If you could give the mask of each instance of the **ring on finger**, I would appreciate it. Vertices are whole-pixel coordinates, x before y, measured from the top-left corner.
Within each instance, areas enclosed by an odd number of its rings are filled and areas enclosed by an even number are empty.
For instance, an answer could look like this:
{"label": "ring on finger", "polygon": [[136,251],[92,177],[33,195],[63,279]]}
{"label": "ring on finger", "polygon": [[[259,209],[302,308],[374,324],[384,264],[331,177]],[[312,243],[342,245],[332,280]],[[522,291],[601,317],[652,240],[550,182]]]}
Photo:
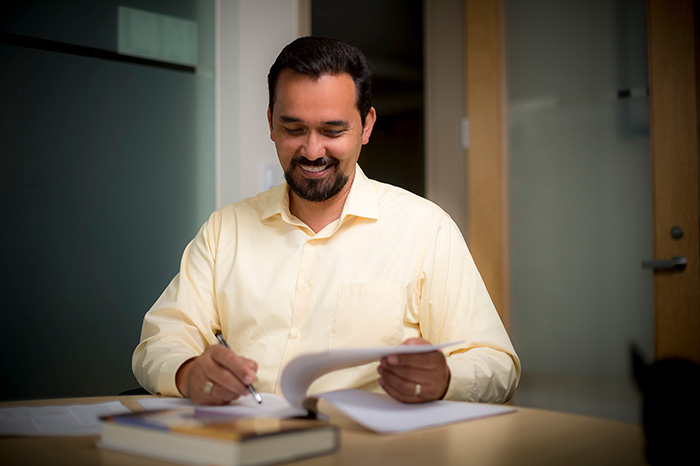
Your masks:
{"label": "ring on finger", "polygon": [[421,393],[422,391],[422,387],[420,383],[417,383],[414,388],[414,392],[413,395],[414,397],[418,397]]}
{"label": "ring on finger", "polygon": [[202,388],[203,392],[208,395],[211,394],[212,391],[214,387],[214,383],[208,380],[203,384]]}

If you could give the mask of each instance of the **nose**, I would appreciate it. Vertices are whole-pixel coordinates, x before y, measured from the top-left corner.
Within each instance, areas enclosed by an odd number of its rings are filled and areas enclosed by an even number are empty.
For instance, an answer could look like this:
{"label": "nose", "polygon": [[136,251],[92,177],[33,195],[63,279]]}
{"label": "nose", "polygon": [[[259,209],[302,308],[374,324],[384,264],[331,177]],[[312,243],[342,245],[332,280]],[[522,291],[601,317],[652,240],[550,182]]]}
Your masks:
{"label": "nose", "polygon": [[310,160],[316,160],[324,157],[326,152],[323,144],[322,139],[316,132],[311,131],[307,136],[300,150],[300,154]]}

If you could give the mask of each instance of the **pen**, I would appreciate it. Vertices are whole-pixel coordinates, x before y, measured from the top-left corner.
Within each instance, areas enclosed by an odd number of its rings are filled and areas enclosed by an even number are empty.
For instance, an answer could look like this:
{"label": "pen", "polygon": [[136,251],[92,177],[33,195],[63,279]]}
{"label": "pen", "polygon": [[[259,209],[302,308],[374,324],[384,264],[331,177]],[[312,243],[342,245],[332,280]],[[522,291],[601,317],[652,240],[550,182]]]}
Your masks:
{"label": "pen", "polygon": [[[251,393],[258,404],[262,404],[263,401],[261,396],[252,384],[246,386]],[[215,335],[221,345],[225,347],[230,349],[230,348],[226,341],[223,337],[220,331],[217,331]]]}

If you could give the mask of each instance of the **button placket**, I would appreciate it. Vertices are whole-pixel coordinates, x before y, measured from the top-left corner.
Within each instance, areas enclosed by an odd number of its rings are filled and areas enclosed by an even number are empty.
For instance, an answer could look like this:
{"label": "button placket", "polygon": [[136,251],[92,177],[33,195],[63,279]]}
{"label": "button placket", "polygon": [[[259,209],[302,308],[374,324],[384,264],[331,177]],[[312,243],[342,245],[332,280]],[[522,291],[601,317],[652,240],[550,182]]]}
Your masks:
{"label": "button placket", "polygon": [[302,332],[311,311],[312,306],[311,279],[313,270],[315,269],[317,260],[316,253],[311,242],[307,240],[304,244],[301,256],[299,270],[295,288],[294,299],[292,308],[291,325],[283,358],[283,368],[293,358],[300,353]]}

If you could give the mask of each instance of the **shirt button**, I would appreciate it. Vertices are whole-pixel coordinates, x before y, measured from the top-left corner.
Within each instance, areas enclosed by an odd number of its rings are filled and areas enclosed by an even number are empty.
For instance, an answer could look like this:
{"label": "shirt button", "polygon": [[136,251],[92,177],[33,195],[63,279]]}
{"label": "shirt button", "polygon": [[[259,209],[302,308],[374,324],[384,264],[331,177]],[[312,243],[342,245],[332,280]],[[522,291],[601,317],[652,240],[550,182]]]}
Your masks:
{"label": "shirt button", "polygon": [[301,285],[300,289],[303,293],[304,292],[308,291],[309,286],[307,286],[309,285],[305,283]]}
{"label": "shirt button", "polygon": [[291,328],[291,329],[290,333],[293,338],[298,338],[299,336],[299,332],[297,328]]}

